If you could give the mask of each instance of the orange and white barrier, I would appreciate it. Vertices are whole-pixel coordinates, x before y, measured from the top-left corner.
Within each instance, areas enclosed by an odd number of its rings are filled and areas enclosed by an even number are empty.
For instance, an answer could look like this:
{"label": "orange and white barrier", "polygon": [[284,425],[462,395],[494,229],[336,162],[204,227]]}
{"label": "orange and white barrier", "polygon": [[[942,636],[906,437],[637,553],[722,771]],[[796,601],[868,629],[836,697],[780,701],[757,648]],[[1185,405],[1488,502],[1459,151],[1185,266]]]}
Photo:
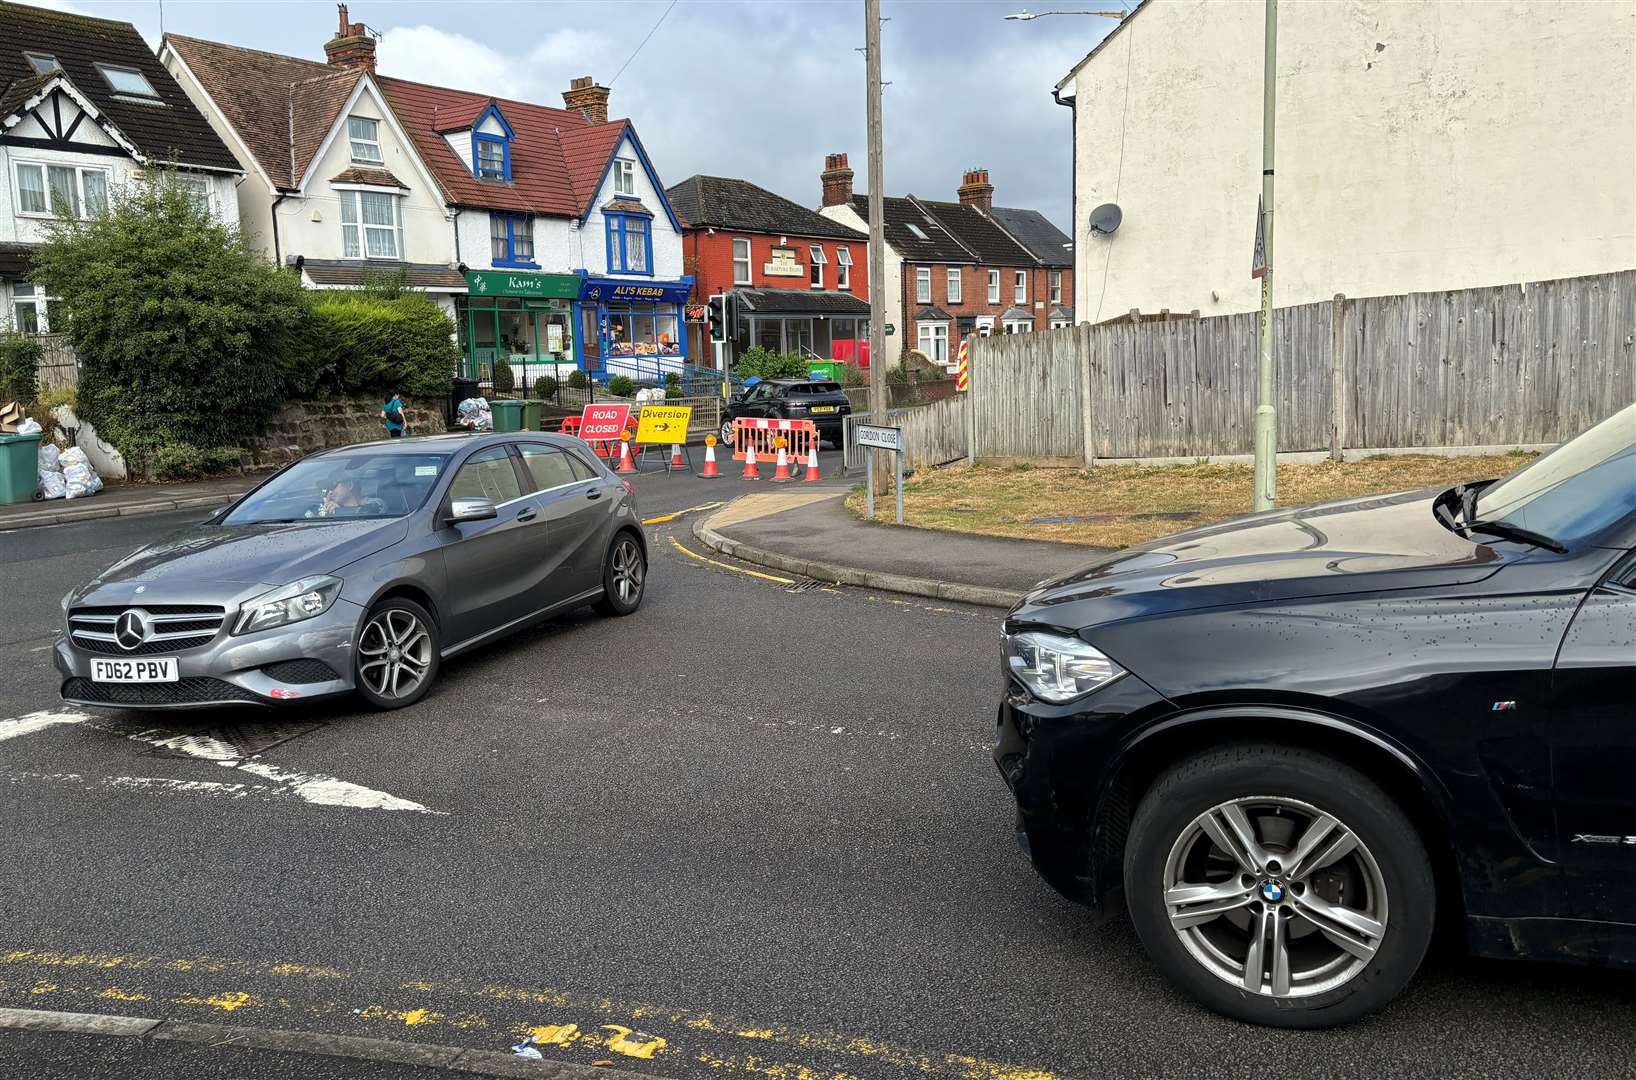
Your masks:
{"label": "orange and white barrier", "polygon": [[776,457],[777,441],[781,438],[785,439],[790,456],[798,461],[805,460],[811,451],[817,448],[819,441],[819,432],[812,420],[798,419],[792,420],[740,417],[734,421],[734,460],[742,461],[752,446],[760,459],[766,460]]}

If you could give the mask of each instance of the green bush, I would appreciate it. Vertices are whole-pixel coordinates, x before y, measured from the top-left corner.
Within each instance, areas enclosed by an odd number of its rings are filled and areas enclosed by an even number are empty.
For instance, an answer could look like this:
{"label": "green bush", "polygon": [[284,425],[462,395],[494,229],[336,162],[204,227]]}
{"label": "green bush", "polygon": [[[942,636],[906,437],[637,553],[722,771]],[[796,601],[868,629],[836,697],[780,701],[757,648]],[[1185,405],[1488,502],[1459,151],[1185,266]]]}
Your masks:
{"label": "green bush", "polygon": [[301,355],[309,308],[297,275],[270,263],[234,228],[223,224],[161,173],[153,172],[137,183],[110,191],[109,212],[81,222],[63,217],[47,225],[47,240],[33,255],[32,279],[60,297],[70,315],[68,337],[82,364],[79,385],[80,414],[128,457],[150,448],[183,443],[204,448],[233,445],[247,432],[259,430],[282,402],[295,371],[308,367]]}
{"label": "green bush", "polygon": [[891,367],[887,371],[887,381],[892,384],[907,384],[910,380],[909,364],[905,361]]}
{"label": "green bush", "polygon": [[[446,395],[461,356],[451,337],[455,327],[434,301],[419,293],[404,292],[389,297],[369,292],[324,291],[313,294],[304,369],[292,380],[291,391],[298,396],[313,396],[333,392],[400,389],[406,396],[436,399]],[[495,362],[496,388],[500,388],[502,361]],[[505,390],[514,385],[508,367]]]}
{"label": "green bush", "polygon": [[570,373],[568,380],[568,384],[571,388],[582,390],[586,388],[588,384],[588,378],[586,372],[582,370],[576,369]]}
{"label": "green bush", "polygon": [[685,396],[683,389],[678,385],[670,385],[666,387],[665,396],[668,399],[677,399]]}
{"label": "green bush", "polygon": [[609,394],[620,397],[631,397],[635,389],[633,380],[629,376],[618,374],[609,379],[607,386]]}
{"label": "green bush", "polygon": [[737,359],[733,366],[733,376],[740,380],[755,376],[766,379],[803,378],[809,373],[806,360],[796,354],[778,354],[755,345]]}
{"label": "green bush", "polygon": [[533,393],[535,397],[543,399],[555,398],[559,386],[557,380],[551,376],[542,376],[534,382]]}
{"label": "green bush", "polygon": [[145,478],[155,481],[191,480],[238,471],[241,465],[241,450],[231,447],[202,448],[184,443],[175,443],[155,448],[142,459],[141,473]]}
{"label": "green bush", "polygon": [[681,381],[681,377],[679,373],[674,371],[665,373],[664,382],[667,388],[671,388],[680,387]]}
{"label": "green bush", "polygon": [[33,401],[38,395],[37,371],[43,351],[39,343],[31,337],[4,331],[0,336],[0,403],[15,401],[26,404]]}
{"label": "green bush", "polygon": [[859,364],[853,363],[846,363],[842,369],[840,379],[841,384],[845,387],[856,387],[868,385],[869,380],[867,374]]}
{"label": "green bush", "polygon": [[511,392],[515,386],[515,372],[505,359],[496,359],[493,365],[492,378],[493,389],[497,392]]}

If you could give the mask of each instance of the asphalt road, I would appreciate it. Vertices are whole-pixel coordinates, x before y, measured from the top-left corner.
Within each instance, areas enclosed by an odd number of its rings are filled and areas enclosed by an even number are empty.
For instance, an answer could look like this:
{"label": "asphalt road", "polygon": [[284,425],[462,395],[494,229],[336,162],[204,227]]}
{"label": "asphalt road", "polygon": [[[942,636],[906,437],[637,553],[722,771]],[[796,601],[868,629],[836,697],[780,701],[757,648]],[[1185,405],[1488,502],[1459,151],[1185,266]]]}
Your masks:
{"label": "asphalt road", "polygon": [[[448,665],[435,692],[410,710],[370,714],[345,703],[281,713],[37,719],[0,746],[0,1007],[101,1011],[502,1049],[532,1033],[545,1056],[682,1078],[1039,1080],[1076,1077],[1636,1075],[1636,979],[1584,969],[1474,962],[1445,949],[1400,1002],[1345,1031],[1296,1034],[1250,1028],[1206,1014],[1172,992],[1150,968],[1123,918],[1100,924],[1039,882],[1012,841],[1010,803],[988,756],[996,689],[996,612],[846,589],[803,591],[700,559],[684,517],[649,527],[654,560],[644,608],[626,620],[572,614]],[[84,575],[190,518],[187,514],[0,534],[4,610],[0,723],[58,707],[47,656],[61,594]],[[0,1076],[121,1075],[113,1047],[89,1039],[0,1038]],[[644,515],[663,515],[744,490],[738,482],[647,475],[637,480]],[[207,760],[221,743],[263,749],[253,772]]]}

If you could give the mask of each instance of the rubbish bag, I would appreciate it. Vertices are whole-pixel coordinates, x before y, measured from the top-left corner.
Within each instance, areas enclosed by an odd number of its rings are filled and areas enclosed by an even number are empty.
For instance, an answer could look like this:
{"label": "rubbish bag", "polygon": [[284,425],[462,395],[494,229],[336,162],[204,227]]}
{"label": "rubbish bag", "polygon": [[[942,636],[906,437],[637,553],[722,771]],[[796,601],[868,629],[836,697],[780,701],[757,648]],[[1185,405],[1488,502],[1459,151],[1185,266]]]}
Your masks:
{"label": "rubbish bag", "polygon": [[60,448],[51,443],[42,443],[38,450],[38,466],[41,472],[50,471],[61,473],[62,468],[60,461]]}
{"label": "rubbish bag", "polygon": [[62,471],[55,469],[48,469],[41,467],[38,473],[40,495],[42,499],[57,499],[66,497],[67,491],[67,485]]}
{"label": "rubbish bag", "polygon": [[72,499],[94,494],[103,488],[103,482],[90,464],[84,451],[78,447],[72,447],[61,452],[59,458],[63,478],[66,484],[66,498]]}
{"label": "rubbish bag", "polygon": [[42,426],[34,418],[25,418],[18,426],[15,433],[23,435],[42,433]]}
{"label": "rubbish bag", "polygon": [[457,425],[476,431],[493,431],[492,415],[488,401],[480,396],[463,400],[457,405]]}

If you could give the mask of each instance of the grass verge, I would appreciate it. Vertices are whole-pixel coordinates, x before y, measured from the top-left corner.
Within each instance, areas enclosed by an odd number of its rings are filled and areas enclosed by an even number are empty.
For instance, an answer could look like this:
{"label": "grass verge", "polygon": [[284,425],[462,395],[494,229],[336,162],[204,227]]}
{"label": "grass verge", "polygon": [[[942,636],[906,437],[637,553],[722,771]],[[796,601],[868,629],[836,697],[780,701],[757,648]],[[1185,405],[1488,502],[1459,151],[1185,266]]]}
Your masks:
{"label": "grass verge", "polygon": [[[1196,464],[1165,466],[1099,466],[1093,469],[1038,468],[1026,464],[969,466],[961,464],[920,472],[905,485],[905,523],[917,527],[1111,547],[1132,545],[1195,526],[1223,520],[1250,512],[1253,470],[1250,465]],[[1279,505],[1288,506],[1380,493],[1441,486],[1507,474],[1536,456],[1521,451],[1497,456],[1443,458],[1430,456],[1375,457],[1356,462],[1278,465],[1277,494]],[[863,514],[863,493],[858,489],[846,501],[855,514]]]}

